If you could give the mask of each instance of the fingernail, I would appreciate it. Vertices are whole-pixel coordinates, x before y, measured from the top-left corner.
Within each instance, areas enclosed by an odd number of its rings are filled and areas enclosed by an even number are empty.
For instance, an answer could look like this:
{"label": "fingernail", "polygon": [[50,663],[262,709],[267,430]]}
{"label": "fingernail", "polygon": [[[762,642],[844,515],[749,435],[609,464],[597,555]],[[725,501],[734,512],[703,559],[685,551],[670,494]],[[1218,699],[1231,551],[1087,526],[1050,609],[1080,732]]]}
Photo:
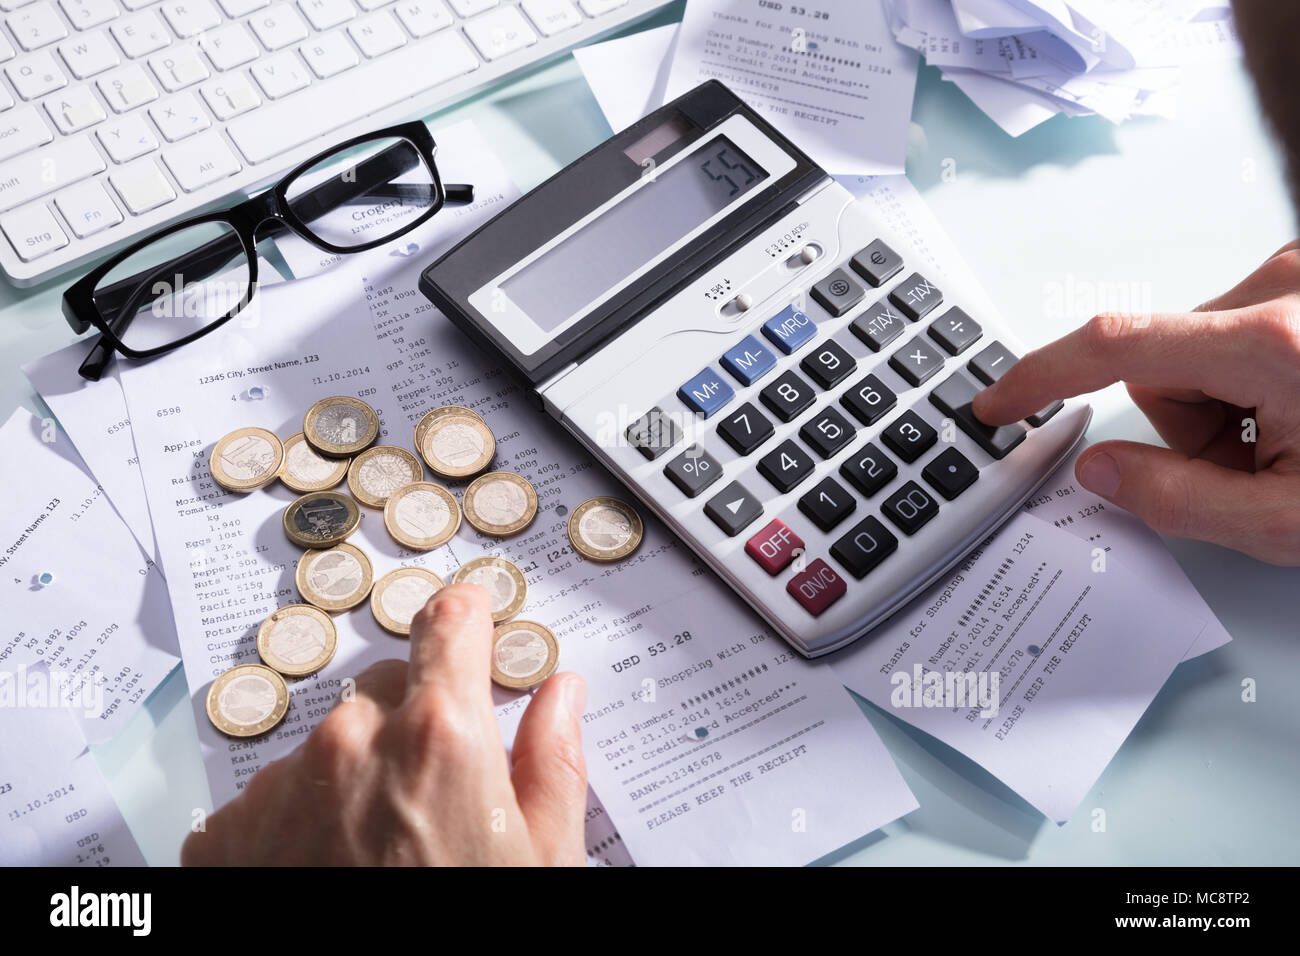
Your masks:
{"label": "fingernail", "polygon": [[574,674],[565,679],[562,689],[564,704],[575,719],[581,718],[585,711],[586,697],[586,691],[585,682]]}
{"label": "fingernail", "polygon": [[1103,497],[1112,497],[1118,489],[1121,479],[1120,471],[1117,463],[1113,457],[1104,452],[1096,454],[1089,458],[1080,466],[1077,477],[1085,488]]}

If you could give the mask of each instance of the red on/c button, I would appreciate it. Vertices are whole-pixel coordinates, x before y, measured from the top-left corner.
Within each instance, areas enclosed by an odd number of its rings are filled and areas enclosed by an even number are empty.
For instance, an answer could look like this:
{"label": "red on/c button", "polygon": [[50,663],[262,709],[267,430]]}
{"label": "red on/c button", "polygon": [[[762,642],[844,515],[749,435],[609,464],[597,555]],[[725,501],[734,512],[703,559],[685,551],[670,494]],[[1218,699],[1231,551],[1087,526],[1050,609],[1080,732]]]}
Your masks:
{"label": "red on/c button", "polygon": [[846,583],[823,559],[816,559],[809,564],[806,570],[794,576],[787,584],[787,590],[812,616],[817,616],[846,593],[847,587]]}
{"label": "red on/c button", "polygon": [[745,551],[770,575],[776,575],[788,567],[795,557],[804,547],[804,542],[779,519],[775,519],[764,527],[745,544]]}

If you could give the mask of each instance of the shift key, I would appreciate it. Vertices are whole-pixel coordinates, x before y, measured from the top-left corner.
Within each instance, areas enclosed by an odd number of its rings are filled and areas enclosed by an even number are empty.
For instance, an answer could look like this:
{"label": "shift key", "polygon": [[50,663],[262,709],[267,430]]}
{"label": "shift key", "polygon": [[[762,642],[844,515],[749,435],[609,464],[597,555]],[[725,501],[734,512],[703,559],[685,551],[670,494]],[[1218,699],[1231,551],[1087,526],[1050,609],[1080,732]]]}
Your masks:
{"label": "shift key", "polygon": [[87,136],[81,136],[53,144],[38,151],[33,151],[0,164],[0,211],[11,209],[33,199],[65,187],[103,170],[105,163]]}

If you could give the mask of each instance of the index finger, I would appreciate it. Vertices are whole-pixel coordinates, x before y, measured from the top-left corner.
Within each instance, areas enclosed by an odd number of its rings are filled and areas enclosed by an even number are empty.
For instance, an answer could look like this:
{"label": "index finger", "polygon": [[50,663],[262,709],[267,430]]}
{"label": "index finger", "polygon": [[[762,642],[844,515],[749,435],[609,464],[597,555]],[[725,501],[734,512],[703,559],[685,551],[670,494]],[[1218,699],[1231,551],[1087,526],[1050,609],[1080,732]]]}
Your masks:
{"label": "index finger", "polygon": [[490,658],[494,628],[488,594],[481,586],[469,583],[454,583],[438,591],[412,621],[410,657],[407,679],[408,694],[418,688],[437,687],[446,691],[450,697],[477,706],[490,699]]}
{"label": "index finger", "polygon": [[1119,381],[1154,387],[1199,390],[1243,407],[1255,407],[1254,391],[1259,383],[1260,344],[1250,328],[1243,329],[1240,312],[1187,314],[1099,315],[1071,333],[1025,355],[995,383],[978,394],[973,403],[974,413],[990,426],[1019,421],[1057,400],[1095,391]]}

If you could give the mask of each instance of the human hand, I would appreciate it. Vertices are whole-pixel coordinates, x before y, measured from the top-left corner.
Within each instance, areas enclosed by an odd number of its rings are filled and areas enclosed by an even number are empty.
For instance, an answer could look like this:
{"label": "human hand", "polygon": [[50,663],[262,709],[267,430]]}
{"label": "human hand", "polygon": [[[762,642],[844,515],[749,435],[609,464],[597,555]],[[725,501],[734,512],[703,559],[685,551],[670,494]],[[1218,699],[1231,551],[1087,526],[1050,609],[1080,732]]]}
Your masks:
{"label": "human hand", "polygon": [[492,705],[490,686],[491,623],[487,593],[474,584],[452,584],[436,594],[413,620],[409,663],[386,659],[357,676],[355,700],[339,703],[291,754],[257,771],[241,794],[207,819],[206,832],[192,833],[181,850],[185,865],[583,864],[587,779],[581,743],[581,716],[585,706],[585,684],[575,673],[555,674],[535,693],[520,722],[509,766]]}
{"label": "human hand", "polygon": [[1231,291],[1187,314],[1099,315],[1077,330],[1025,356],[973,401],[973,412],[989,425],[1018,421],[1058,399],[1090,392],[1120,380],[1169,448],[1128,441],[1103,441],[1085,450],[1075,466],[1080,484],[1141,518],[1160,533],[1219,543],[1273,564],[1300,565],[1300,240],[1284,246]]}

